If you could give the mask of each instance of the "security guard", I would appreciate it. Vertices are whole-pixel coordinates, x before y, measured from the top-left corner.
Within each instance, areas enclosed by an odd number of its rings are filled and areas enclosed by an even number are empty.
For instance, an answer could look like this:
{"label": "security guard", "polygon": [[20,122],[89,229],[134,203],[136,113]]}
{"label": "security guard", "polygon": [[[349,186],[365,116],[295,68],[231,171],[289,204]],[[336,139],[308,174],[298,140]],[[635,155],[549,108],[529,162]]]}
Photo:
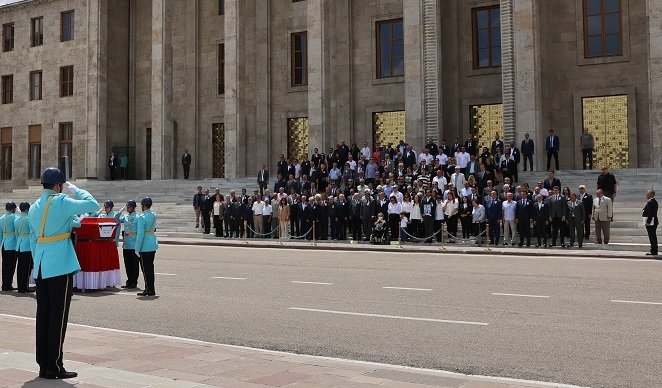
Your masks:
{"label": "security guard", "polygon": [[[62,347],[65,336],[73,285],[73,275],[81,269],[70,237],[72,226],[76,221],[76,215],[93,212],[99,207],[98,203],[90,193],[66,181],[63,173],[58,168],[50,167],[43,172],[41,180],[44,189],[39,199],[31,206],[28,216],[28,222],[31,229],[30,240],[34,264],[33,276],[36,282],[37,311],[36,316],[36,360],[40,367],[39,377],[49,379],[63,379],[76,377],[77,373],[66,371],[63,366],[63,354]],[[67,197],[63,192],[71,193],[74,198]]]}
{"label": "security guard", "polygon": [[32,255],[30,247],[30,227],[28,221],[28,212],[31,205],[27,202],[23,202],[19,204],[20,215],[15,219],[14,223],[16,236],[17,268],[17,273],[18,293],[30,293],[35,291],[30,289],[29,288],[29,276],[32,265]]}
{"label": "security guard", "polygon": [[155,279],[154,270],[154,260],[156,251],[158,248],[158,243],[155,235],[156,221],[156,214],[150,210],[153,202],[151,198],[146,197],[141,200],[141,205],[143,213],[137,217],[137,224],[136,231],[137,233],[135,245],[135,254],[140,258],[140,262],[143,272],[145,284],[145,290],[137,295],[142,296],[155,296],[154,279]]}
{"label": "security guard", "polygon": [[6,213],[0,217],[0,228],[2,232],[1,248],[2,252],[2,282],[1,291],[14,291],[13,284],[14,273],[16,268],[16,253],[15,249],[16,241],[14,222],[15,218],[16,204],[13,202],[8,202],[5,207],[6,209]]}
{"label": "security guard", "polygon": [[129,200],[126,204],[127,214],[120,218],[119,222],[124,225],[123,236],[123,255],[125,268],[127,276],[127,283],[121,288],[137,288],[137,285],[139,273],[139,259],[135,252],[136,234],[137,215],[135,211],[136,203],[134,200]]}

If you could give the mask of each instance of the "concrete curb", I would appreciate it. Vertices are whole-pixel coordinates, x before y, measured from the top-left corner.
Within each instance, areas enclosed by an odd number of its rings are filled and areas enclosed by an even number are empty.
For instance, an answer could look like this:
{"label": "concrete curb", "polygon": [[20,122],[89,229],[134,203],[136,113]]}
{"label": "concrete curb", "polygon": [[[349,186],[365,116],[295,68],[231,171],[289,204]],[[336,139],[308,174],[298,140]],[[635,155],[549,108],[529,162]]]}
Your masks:
{"label": "concrete curb", "polygon": [[504,256],[558,257],[565,257],[613,259],[646,260],[658,260],[662,261],[662,257],[645,256],[646,250],[625,250],[603,249],[597,250],[572,248],[568,249],[558,248],[529,248],[475,247],[451,245],[441,245],[420,246],[404,245],[400,246],[392,245],[380,245],[322,242],[316,242],[302,243],[290,241],[279,242],[279,240],[268,241],[252,240],[219,240],[208,238],[177,238],[159,237],[159,244],[180,246],[185,245],[193,245],[219,247],[308,250],[329,250],[347,252],[398,252],[416,254],[462,254]]}

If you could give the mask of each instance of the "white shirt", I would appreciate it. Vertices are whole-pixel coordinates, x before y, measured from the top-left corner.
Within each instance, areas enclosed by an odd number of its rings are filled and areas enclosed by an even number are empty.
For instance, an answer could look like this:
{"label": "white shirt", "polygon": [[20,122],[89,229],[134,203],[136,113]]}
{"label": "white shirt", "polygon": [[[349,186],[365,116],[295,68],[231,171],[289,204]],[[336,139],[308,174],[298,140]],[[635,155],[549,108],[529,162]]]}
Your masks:
{"label": "white shirt", "polygon": [[440,179],[438,176],[435,176],[432,181],[433,181],[434,184],[436,184],[438,189],[441,190],[445,190],[446,187],[448,183],[446,177],[442,176]]}
{"label": "white shirt", "polygon": [[268,203],[265,205],[264,205],[262,213],[263,213],[263,216],[267,216],[271,215],[272,211],[272,206]]}
{"label": "white shirt", "polygon": [[433,159],[433,156],[430,154],[420,153],[418,159],[419,165],[421,161],[424,160],[426,161],[426,165],[430,165]]}
{"label": "white shirt", "polygon": [[406,216],[402,216],[400,222],[400,227],[403,228],[407,228],[408,222],[408,220]]}
{"label": "white shirt", "polygon": [[448,156],[444,153],[442,152],[436,156],[436,159],[439,161],[440,165],[444,166],[447,164],[448,160]]}
{"label": "white shirt", "polygon": [[402,212],[409,213],[411,213],[411,211],[413,207],[412,202],[408,202],[404,201],[406,202],[402,202]]}
{"label": "white shirt", "polygon": [[443,209],[443,203],[442,201],[438,201],[436,202],[435,215],[435,220],[439,221],[445,219],[445,215]]}
{"label": "white shirt", "polygon": [[515,220],[515,216],[516,202],[514,201],[504,201],[502,204],[503,215],[503,219],[506,221],[513,221]]}
{"label": "white shirt", "polygon": [[297,164],[294,165],[295,171],[295,179],[299,179],[300,177],[301,165],[297,163]]}
{"label": "white shirt", "polygon": [[356,161],[352,160],[350,160],[346,162],[349,163],[350,167],[350,169],[354,171],[355,170],[356,170],[357,165]]}
{"label": "white shirt", "polygon": [[545,188],[540,188],[540,194],[544,196],[542,197],[548,197],[549,195],[549,191]]}
{"label": "white shirt", "polygon": [[412,220],[422,220],[421,209],[419,204],[413,203],[412,204],[412,211],[410,212],[410,216]]}
{"label": "white shirt", "polygon": [[460,190],[460,195],[463,197],[469,196],[472,194],[472,190],[471,187],[465,187]]}
{"label": "white shirt", "polygon": [[367,147],[363,147],[360,151],[363,156],[365,159],[369,159],[371,155],[371,151],[369,147],[365,146]]}
{"label": "white shirt", "polygon": [[454,155],[456,156],[457,164],[460,168],[465,169],[470,160],[470,154],[466,152],[458,152]]}
{"label": "white shirt", "polygon": [[391,196],[395,196],[398,203],[402,203],[403,199],[403,195],[402,193],[398,191],[399,192],[393,192],[392,191]]}
{"label": "white shirt", "polygon": [[216,215],[220,215],[221,205],[222,207],[222,202],[217,202],[216,200],[213,204],[213,215],[218,216]]}
{"label": "white shirt", "polygon": [[402,211],[402,207],[400,203],[398,202],[395,203],[391,202],[390,202],[388,206],[388,214],[400,214]]}
{"label": "white shirt", "polygon": [[262,215],[264,207],[264,203],[262,202],[254,202],[252,208],[254,215]]}
{"label": "white shirt", "polygon": [[466,180],[464,174],[460,173],[453,173],[451,176],[451,183],[453,183],[456,189],[461,188],[463,187]]}
{"label": "white shirt", "polygon": [[459,203],[457,199],[455,199],[452,201],[448,200],[444,201],[445,206],[446,206],[445,214],[448,218],[449,217],[457,213],[457,208],[458,210]]}

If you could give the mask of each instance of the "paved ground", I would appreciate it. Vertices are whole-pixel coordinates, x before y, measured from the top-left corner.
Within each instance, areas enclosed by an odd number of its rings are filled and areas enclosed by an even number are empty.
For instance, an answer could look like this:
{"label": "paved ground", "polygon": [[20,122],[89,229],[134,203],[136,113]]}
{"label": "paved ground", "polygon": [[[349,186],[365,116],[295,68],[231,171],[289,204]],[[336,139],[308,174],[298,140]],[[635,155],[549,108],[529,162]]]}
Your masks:
{"label": "paved ground", "polygon": [[[423,253],[419,254],[333,250],[331,245],[321,250],[262,249],[192,246],[163,246],[157,257],[157,298],[141,299],[132,294],[117,292],[76,294],[71,316],[71,322],[128,330],[178,336],[226,344],[476,374],[601,387],[654,387],[662,381],[661,331],[662,291],[662,261],[625,259],[626,255],[641,258],[641,254],[603,253],[593,255],[613,258],[579,257],[575,250],[568,257],[545,257],[533,250],[518,250],[520,256]],[[34,314],[34,299],[1,294],[2,312],[26,316]]]}

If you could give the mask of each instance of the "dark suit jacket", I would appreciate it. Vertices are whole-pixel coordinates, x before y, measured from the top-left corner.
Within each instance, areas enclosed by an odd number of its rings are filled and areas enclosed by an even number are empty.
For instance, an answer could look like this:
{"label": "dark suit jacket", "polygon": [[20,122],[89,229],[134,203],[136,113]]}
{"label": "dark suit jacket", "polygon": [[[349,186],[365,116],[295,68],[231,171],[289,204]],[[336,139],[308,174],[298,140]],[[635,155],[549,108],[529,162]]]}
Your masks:
{"label": "dark suit jacket", "polygon": [[[549,191],[551,196],[551,191],[553,188],[554,187],[558,186],[561,190],[561,183],[559,179],[557,178],[555,178],[550,182],[549,178],[548,178],[544,180],[544,184],[543,187]],[[591,205],[592,207],[592,202]]]}
{"label": "dark suit jacket", "polygon": [[191,154],[189,153],[184,153],[182,157],[182,164],[186,166],[191,164],[191,159],[192,161]]}
{"label": "dark suit jacket", "polygon": [[260,170],[257,175],[257,180],[258,184],[263,183],[268,184],[269,178],[269,174],[268,170]]}
{"label": "dark suit jacket", "polygon": [[585,218],[591,217],[592,213],[593,201],[593,197],[589,194],[587,192],[583,198],[580,197],[581,200],[584,206],[585,216]]}
{"label": "dark suit jacket", "polygon": [[[558,135],[549,135],[551,136],[547,136],[545,143],[545,150],[549,152],[558,151],[559,151],[560,147],[560,140]],[[552,138],[552,143],[550,146],[550,138]]]}
{"label": "dark suit jacket", "polygon": [[448,145],[444,144],[445,145],[440,145],[439,148],[440,152],[445,153],[448,157],[452,156],[451,148]]}
{"label": "dark suit jacket", "polygon": [[542,206],[540,209],[537,201],[532,205],[533,215],[533,219],[537,226],[543,225],[544,226],[548,220],[550,216],[548,203],[544,201],[542,202]]}
{"label": "dark suit jacket", "polygon": [[490,151],[492,155],[496,155],[497,151],[497,148],[501,147],[502,151],[506,151],[503,149],[504,145],[504,144],[502,140],[495,140],[491,142],[491,147]]}
{"label": "dark suit jacket", "polygon": [[567,203],[568,199],[561,195],[558,201],[555,196],[551,195],[547,200],[548,205],[550,209],[550,217],[555,218],[561,218],[566,216],[567,210]]}
{"label": "dark suit jacket", "polygon": [[533,207],[532,209],[533,202],[528,197],[523,204],[521,199],[516,202],[516,219],[521,223],[525,223],[526,226],[530,220],[533,219]]}
{"label": "dark suit jacket", "polygon": [[517,164],[519,164],[521,160],[521,154],[519,149],[515,147],[511,149],[511,158],[514,159]]}
{"label": "dark suit jacket", "polygon": [[514,175],[517,171],[517,164],[515,160],[511,158],[512,159],[505,160],[501,162],[500,167],[501,170],[504,178],[508,177],[512,180]]}
{"label": "dark suit jacket", "polygon": [[[313,218],[313,206],[309,203],[306,204],[305,209],[303,208],[303,204],[299,202],[297,211],[298,219],[305,223],[307,223],[312,222]],[[300,231],[303,233],[307,233],[307,229],[306,231]]]}
{"label": "dark suit jacket", "polygon": [[642,213],[642,217],[646,217],[646,223],[652,226],[658,226],[658,218],[657,214],[658,210],[658,204],[655,198],[651,198],[653,199],[648,200],[644,208]]}
{"label": "dark suit jacket", "polygon": [[477,144],[475,139],[471,142],[467,140],[464,145],[467,153],[468,153],[471,155],[477,155]]}
{"label": "dark suit jacket", "polygon": [[486,214],[488,221],[493,223],[498,221],[502,219],[502,201],[496,198],[496,204],[491,198],[487,198],[485,202]]}
{"label": "dark suit jacket", "polygon": [[[572,208],[572,203],[569,201],[567,204],[566,219],[569,223],[575,222],[573,223],[580,223],[585,221],[585,213],[584,206],[583,202],[578,200],[577,202],[577,206],[574,207],[574,211]],[[573,216],[574,213],[574,218]]]}
{"label": "dark suit jacket", "polygon": [[527,144],[526,140],[523,140],[520,148],[523,155],[533,155],[535,150],[534,141],[530,139],[529,139]]}

